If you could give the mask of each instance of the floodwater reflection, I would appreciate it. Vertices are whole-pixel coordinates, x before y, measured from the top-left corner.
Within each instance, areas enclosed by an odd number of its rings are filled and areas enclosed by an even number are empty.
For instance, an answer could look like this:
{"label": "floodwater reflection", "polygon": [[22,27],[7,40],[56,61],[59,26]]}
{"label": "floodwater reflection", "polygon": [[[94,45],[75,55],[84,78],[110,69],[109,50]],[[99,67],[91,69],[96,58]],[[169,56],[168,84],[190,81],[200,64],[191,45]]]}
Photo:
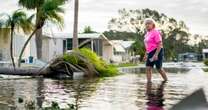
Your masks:
{"label": "floodwater reflection", "polygon": [[166,110],[163,108],[164,104],[163,102],[165,101],[164,96],[163,98],[164,94],[163,92],[164,90],[165,82],[160,82],[162,83],[157,86],[159,87],[155,86],[154,88],[152,83],[147,83],[146,92],[147,100],[147,104],[146,102],[147,106],[147,110]]}

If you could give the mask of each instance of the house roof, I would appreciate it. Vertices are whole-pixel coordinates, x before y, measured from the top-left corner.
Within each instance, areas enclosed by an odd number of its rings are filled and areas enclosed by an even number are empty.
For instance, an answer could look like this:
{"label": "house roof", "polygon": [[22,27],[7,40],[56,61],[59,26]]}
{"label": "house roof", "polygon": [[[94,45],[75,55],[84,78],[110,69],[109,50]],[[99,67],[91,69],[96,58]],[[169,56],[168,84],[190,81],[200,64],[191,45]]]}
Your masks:
{"label": "house roof", "polygon": [[125,49],[129,48],[134,42],[135,41],[130,41],[116,40],[111,40],[111,41],[116,52],[125,52]]}
{"label": "house roof", "polygon": [[191,52],[185,52],[187,53],[182,53],[178,54],[179,56],[190,55],[199,55],[197,53]]}
{"label": "house roof", "polygon": [[202,52],[204,53],[208,53],[208,49],[203,49]]}
{"label": "house roof", "polygon": [[125,52],[124,46],[123,48],[122,45],[118,44],[117,44],[113,44],[113,46],[116,52]]}
{"label": "house roof", "polygon": [[110,41],[114,44],[119,44],[124,48],[126,49],[130,47],[135,41],[131,41],[117,40],[112,40]]}
{"label": "house roof", "polygon": [[[106,38],[104,34],[100,33],[88,33],[84,34],[86,33],[80,33],[82,34],[78,34],[78,38],[89,39],[102,39],[107,41],[108,43],[108,44],[112,45],[112,43]],[[47,33],[44,33],[43,37],[44,36],[46,38],[61,39],[65,39],[69,38],[72,39],[73,38],[73,34],[69,33],[49,33],[51,34]]]}
{"label": "house roof", "polygon": [[132,46],[131,45],[136,41],[122,41],[122,45],[124,48],[128,48]]}
{"label": "house roof", "polygon": [[[46,37],[53,38],[61,39],[72,38],[73,38],[73,34],[71,33],[49,33],[51,34],[47,33],[43,35]],[[78,34],[78,38],[86,38],[97,39],[101,37],[102,36],[104,35],[100,33],[89,33],[85,34],[81,33],[83,34]]]}

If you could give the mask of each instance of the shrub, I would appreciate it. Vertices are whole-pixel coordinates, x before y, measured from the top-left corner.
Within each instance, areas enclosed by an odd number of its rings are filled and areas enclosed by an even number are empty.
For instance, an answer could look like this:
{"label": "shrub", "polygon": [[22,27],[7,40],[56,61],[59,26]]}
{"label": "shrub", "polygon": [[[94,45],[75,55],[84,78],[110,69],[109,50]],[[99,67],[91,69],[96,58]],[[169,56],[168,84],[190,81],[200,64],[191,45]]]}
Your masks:
{"label": "shrub", "polygon": [[100,76],[103,77],[115,76],[118,72],[117,68],[115,66],[109,65],[100,57],[94,52],[86,48],[82,48],[81,50],[80,48],[80,53],[84,56],[94,65],[96,70],[98,71]]}
{"label": "shrub", "polygon": [[[118,71],[116,67],[112,65],[107,64],[105,61],[94,52],[86,48],[83,48],[79,50],[76,52],[80,54],[79,55],[83,56],[88,62],[89,60],[89,63],[93,65],[95,69],[99,74],[99,76],[104,77],[114,76],[119,73],[118,72]],[[64,61],[66,61],[74,65],[78,65],[82,67],[87,68],[87,66],[86,62],[82,62],[84,61],[79,59],[82,57],[78,56],[78,54],[73,54],[73,53],[71,54],[64,54],[63,57]]]}
{"label": "shrub", "polygon": [[102,68],[99,70],[98,70],[102,77],[107,77],[114,76],[118,74],[118,70],[115,66],[111,65],[106,66],[108,67]]}
{"label": "shrub", "polygon": [[71,64],[75,64],[74,65],[79,63],[79,60],[76,55],[72,54],[64,54],[63,57],[64,61],[70,62]]}
{"label": "shrub", "polygon": [[204,62],[205,65],[208,66],[208,59],[205,59]]}

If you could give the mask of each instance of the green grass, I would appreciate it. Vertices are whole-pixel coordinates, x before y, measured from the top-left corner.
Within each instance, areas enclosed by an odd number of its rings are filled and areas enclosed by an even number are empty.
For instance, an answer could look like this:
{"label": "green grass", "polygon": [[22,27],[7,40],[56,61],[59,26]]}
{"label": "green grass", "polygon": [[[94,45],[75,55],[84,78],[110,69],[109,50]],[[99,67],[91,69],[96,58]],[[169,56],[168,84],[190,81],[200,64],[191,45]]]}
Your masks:
{"label": "green grass", "polygon": [[137,66],[139,64],[129,63],[122,63],[116,66],[119,67],[128,67],[133,66]]}

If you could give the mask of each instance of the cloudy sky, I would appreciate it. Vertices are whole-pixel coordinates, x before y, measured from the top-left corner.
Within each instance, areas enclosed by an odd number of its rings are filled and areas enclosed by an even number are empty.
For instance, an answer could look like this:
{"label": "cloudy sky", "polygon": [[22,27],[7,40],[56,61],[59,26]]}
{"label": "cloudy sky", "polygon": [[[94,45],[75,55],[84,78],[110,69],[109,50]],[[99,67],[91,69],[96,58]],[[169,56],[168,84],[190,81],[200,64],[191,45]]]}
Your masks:
{"label": "cloudy sky", "polygon": [[[201,34],[208,35],[208,1],[206,0],[80,0],[79,26],[79,30],[82,31],[84,27],[84,26],[89,25],[96,31],[101,32],[105,30],[107,30],[107,24],[110,19],[117,16],[117,13],[118,9],[124,8],[131,9],[137,9],[148,8],[157,10],[160,12],[164,13],[169,16],[176,18],[178,20],[184,20],[186,23],[190,28],[191,33],[196,33]],[[65,20],[65,29],[62,31],[71,33],[72,32],[73,20],[73,0],[69,0],[71,1],[66,5]],[[0,0],[0,6],[1,8],[0,12],[11,12],[17,8],[19,8],[17,4],[18,0]]]}

